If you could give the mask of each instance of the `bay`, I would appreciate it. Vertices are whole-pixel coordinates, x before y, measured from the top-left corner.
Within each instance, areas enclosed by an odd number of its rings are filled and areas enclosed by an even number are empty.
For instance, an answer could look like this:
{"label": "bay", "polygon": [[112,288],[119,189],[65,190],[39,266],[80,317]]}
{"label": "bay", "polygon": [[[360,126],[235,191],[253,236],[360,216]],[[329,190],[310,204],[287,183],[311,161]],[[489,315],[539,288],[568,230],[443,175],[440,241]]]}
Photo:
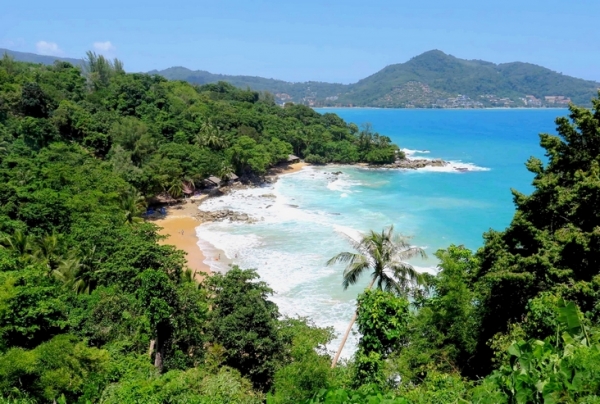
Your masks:
{"label": "bay", "polygon": [[[411,262],[421,271],[435,272],[436,261],[433,253],[454,243],[476,250],[483,244],[482,234],[490,229],[502,230],[509,224],[514,212],[510,188],[530,193],[532,176],[523,165],[531,155],[544,158],[539,142],[539,132],[555,133],[554,118],[566,114],[567,110],[418,110],[368,109],[321,109],[321,113],[333,112],[358,125],[369,122],[375,131],[387,136],[415,157],[440,158],[452,162],[450,167],[415,170],[376,170],[345,166],[308,167],[299,172],[282,176],[276,184],[264,188],[244,190],[207,201],[201,207],[207,210],[230,209],[246,213],[260,220],[254,224],[212,223],[197,227],[198,236],[224,251],[233,262],[243,268],[256,268],[259,274],[275,291],[273,298],[283,315],[308,317],[319,326],[332,326],[338,335],[342,334],[354,310],[356,297],[368,282],[367,278],[344,292],[341,286],[342,266],[326,267],[325,262],[338,252],[350,250],[347,239],[371,229],[378,231],[392,224],[398,232],[412,237],[412,244],[423,247],[430,258]],[[352,336],[344,356],[352,354],[357,336]],[[214,270],[225,270],[217,263],[211,262]],[[456,171],[456,167],[469,168],[468,172]],[[337,339],[329,347],[336,347]]]}

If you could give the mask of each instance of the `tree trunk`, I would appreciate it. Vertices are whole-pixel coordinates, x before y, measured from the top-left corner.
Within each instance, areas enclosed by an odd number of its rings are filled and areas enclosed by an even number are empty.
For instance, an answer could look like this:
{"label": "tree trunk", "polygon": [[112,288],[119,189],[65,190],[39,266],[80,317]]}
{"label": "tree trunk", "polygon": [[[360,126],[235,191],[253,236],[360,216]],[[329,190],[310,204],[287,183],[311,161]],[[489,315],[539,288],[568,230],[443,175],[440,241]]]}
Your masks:
{"label": "tree trunk", "polygon": [[155,339],[151,340],[150,342],[148,354],[148,355],[151,359],[152,354],[154,350],[155,342],[156,342]]}
{"label": "tree trunk", "polygon": [[358,313],[359,312],[355,311],[350,323],[337,351],[331,365],[331,369],[335,367],[340,356],[347,339],[355,322],[357,318]]}
{"label": "tree trunk", "polygon": [[[335,355],[331,365],[331,369],[335,367],[340,356],[344,346],[350,333],[353,326],[357,318],[358,312],[358,310],[356,310],[347,329],[345,334]],[[375,281],[375,279],[373,279],[369,285],[367,289],[367,291],[371,289]]]}
{"label": "tree trunk", "polygon": [[158,369],[159,373],[162,373],[163,365],[163,361],[162,352],[158,335],[157,336],[155,340],[156,341],[155,346],[155,354],[154,367]]}

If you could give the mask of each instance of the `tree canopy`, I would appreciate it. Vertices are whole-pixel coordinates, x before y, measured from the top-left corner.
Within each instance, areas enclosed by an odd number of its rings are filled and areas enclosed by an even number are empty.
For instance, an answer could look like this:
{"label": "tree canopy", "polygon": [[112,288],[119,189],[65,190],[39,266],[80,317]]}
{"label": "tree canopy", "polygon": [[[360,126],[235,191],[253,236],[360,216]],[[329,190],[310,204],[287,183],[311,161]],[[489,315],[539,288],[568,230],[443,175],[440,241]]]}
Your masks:
{"label": "tree canopy", "polygon": [[245,177],[259,176],[291,152],[316,161],[379,161],[395,154],[396,146],[366,125],[362,130],[332,114],[320,114],[299,105],[276,106],[268,96],[222,83],[196,86],[148,75],[124,73],[121,63],[90,54],[83,71],[63,61],[48,67],[15,62],[6,56],[0,62],[0,403],[136,403],[445,403],[594,403],[600,395],[599,259],[600,253],[600,99],[595,99],[592,110],[571,106],[569,117],[557,119],[558,136],[541,134],[541,144],[547,155],[547,163],[532,157],[525,166],[535,174],[531,196],[513,191],[516,213],[506,230],[486,232],[484,245],[475,253],[457,245],[438,251],[439,271],[436,275],[418,275],[420,284],[404,281],[418,276],[396,259],[420,252],[405,242],[395,244],[390,231],[370,232],[364,243],[355,243],[360,254],[344,253],[338,258],[351,265],[345,275],[349,285],[364,271],[373,271],[376,289],[357,296],[357,320],[361,336],[355,356],[333,369],[326,346],[334,336],[332,330],[315,327],[308,319],[281,318],[268,287],[253,270],[235,269],[194,282],[182,252],[162,244],[155,225],[139,216],[153,196],[166,192],[174,195],[209,175],[227,176],[232,170]]}

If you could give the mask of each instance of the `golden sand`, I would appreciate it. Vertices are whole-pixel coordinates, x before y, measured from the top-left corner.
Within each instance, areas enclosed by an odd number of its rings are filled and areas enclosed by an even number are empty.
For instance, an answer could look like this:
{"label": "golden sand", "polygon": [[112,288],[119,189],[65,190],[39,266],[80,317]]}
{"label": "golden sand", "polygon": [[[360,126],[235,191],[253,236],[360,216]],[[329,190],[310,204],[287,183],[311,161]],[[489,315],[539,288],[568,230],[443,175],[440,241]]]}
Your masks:
{"label": "golden sand", "polygon": [[[200,280],[207,274],[211,274],[210,266],[203,262],[207,259],[198,245],[198,240],[195,229],[202,223],[195,216],[198,211],[198,204],[189,200],[181,204],[167,208],[167,213],[166,217],[153,220],[156,225],[160,227],[158,233],[168,237],[160,242],[160,244],[172,245],[185,252],[188,266],[193,271],[195,279]],[[291,173],[299,171],[309,164],[302,162],[301,162],[273,168],[268,173],[272,175],[278,175]],[[222,252],[225,263],[231,263],[229,259]]]}
{"label": "golden sand", "polygon": [[306,166],[310,165],[309,164],[304,162],[300,162],[296,163],[290,164],[284,166],[280,166],[274,167],[269,170],[269,175],[278,175],[291,173],[299,171]]}
{"label": "golden sand", "polygon": [[189,201],[187,203],[167,208],[167,214],[165,218],[155,220],[154,223],[160,227],[158,233],[168,237],[160,242],[160,244],[172,245],[185,252],[189,268],[193,271],[195,279],[201,279],[204,274],[211,274],[210,267],[203,262],[206,258],[197,244],[198,240],[195,229],[202,223],[194,217],[198,210],[198,205]]}

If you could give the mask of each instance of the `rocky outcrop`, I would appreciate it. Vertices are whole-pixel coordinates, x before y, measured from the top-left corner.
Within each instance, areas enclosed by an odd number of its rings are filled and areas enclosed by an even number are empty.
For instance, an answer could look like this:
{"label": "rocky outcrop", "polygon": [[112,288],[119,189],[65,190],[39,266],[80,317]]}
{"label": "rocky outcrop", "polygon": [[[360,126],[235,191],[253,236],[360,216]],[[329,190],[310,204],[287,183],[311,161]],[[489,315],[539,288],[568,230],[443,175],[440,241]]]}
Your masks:
{"label": "rocky outcrop", "polygon": [[228,221],[235,222],[249,223],[253,223],[257,221],[257,220],[244,213],[236,212],[231,210],[225,209],[226,210],[208,211],[200,211],[195,215],[197,219],[203,222]]}
{"label": "rocky outcrop", "polygon": [[425,167],[443,167],[449,164],[445,161],[440,159],[402,159],[390,164],[385,165],[382,167],[389,168],[414,169],[424,168]]}

